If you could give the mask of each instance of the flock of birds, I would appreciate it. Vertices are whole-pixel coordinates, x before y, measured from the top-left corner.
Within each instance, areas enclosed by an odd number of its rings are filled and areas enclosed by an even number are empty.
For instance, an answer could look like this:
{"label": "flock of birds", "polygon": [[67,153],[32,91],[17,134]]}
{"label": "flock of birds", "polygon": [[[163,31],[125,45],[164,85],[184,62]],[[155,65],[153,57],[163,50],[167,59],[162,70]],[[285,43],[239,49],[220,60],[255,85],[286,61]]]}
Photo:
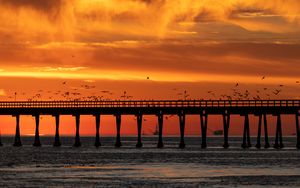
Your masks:
{"label": "flock of birds", "polygon": [[[107,101],[115,99],[127,100],[131,100],[134,98],[132,95],[128,95],[127,91],[125,91],[118,97],[114,92],[107,90],[94,90],[97,89],[95,85],[85,84],[80,85],[80,87],[69,86],[68,82],[64,81],[60,85],[61,90],[54,91],[48,90],[38,90],[36,94],[35,94],[30,97],[24,92],[20,93],[14,92],[14,95],[7,96],[11,101],[12,99],[16,100],[17,96],[23,99],[27,96],[27,101],[46,100],[63,100],[82,101],[86,100],[99,101]],[[280,95],[283,91],[285,86],[286,85],[280,84],[275,88],[270,88],[264,87],[250,92],[250,90],[241,88],[240,83],[236,83],[231,89],[231,93],[229,95],[228,93],[218,94],[219,92],[211,90],[207,91],[206,97],[205,98],[209,100],[213,100],[217,99],[222,100],[257,100],[270,99]],[[181,92],[177,92],[181,90],[177,88],[171,89],[176,92],[178,99],[183,100],[188,100],[192,98],[186,89]],[[267,76],[263,76],[260,80],[265,80]],[[300,82],[296,80],[296,84],[300,84]],[[151,78],[147,77],[147,81]],[[204,100],[204,98],[200,98],[200,100]]]}
{"label": "flock of birds", "polygon": [[[28,101],[47,100],[65,100],[80,101],[89,100],[96,101],[111,100],[111,97],[115,95],[116,94],[111,91],[107,90],[102,90],[95,92],[91,92],[97,87],[93,85],[84,84],[79,87],[68,87],[72,89],[65,90],[63,89],[55,91],[47,90],[39,90],[33,95],[29,97],[28,96],[31,95],[24,92],[20,93],[14,92],[14,95],[12,95],[8,96],[8,99],[12,100],[12,99],[16,100],[17,96],[23,99],[27,96],[27,99]],[[134,96],[128,95],[126,91],[124,91],[120,97],[120,99],[127,100],[134,98],[132,97]],[[60,84],[67,87],[68,83],[64,81]],[[96,93],[101,93],[101,95],[97,95]],[[84,93],[88,93],[88,95],[86,94]]]}
{"label": "flock of birds", "polygon": [[[225,100],[260,100],[267,99],[269,100],[275,97],[280,95],[283,91],[283,88],[286,86],[282,84],[279,84],[276,88],[272,88],[264,87],[261,89],[257,89],[253,92],[251,92],[247,89],[244,89],[244,90],[240,88],[240,83],[236,83],[233,88],[231,88],[232,93],[230,94],[226,94],[228,93],[217,95],[215,91],[211,90],[207,91],[208,99],[210,100],[214,99]],[[188,95],[186,90],[184,90],[184,92],[177,93],[178,96],[182,96],[184,100],[187,100],[190,95],[189,94]],[[262,80],[266,79],[266,76],[264,76],[260,79]],[[296,81],[295,83],[300,85],[300,81]],[[176,91],[179,89],[175,88],[172,90]],[[204,101],[204,98],[199,99]]]}

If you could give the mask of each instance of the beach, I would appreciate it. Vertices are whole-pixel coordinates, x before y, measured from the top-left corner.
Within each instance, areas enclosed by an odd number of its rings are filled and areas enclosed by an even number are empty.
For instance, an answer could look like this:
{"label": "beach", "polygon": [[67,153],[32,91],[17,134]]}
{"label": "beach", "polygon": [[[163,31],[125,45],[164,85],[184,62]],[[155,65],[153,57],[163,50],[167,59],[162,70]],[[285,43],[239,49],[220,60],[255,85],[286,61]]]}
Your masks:
{"label": "beach", "polygon": [[[93,147],[94,137],[81,137],[82,147],[78,148],[72,147],[74,137],[62,137],[63,146],[58,148],[52,147],[53,137],[41,137],[42,147],[32,147],[33,137],[22,137],[23,147],[12,147],[13,137],[6,137],[2,138],[4,146],[0,148],[1,155],[0,178],[0,186],[11,187],[54,187],[58,186],[71,187],[187,187],[206,186],[210,187],[255,186],[269,186],[298,187],[300,183],[300,152],[295,147],[296,137],[284,137],[285,148],[281,150],[269,149],[257,149],[253,147],[249,149],[240,148],[242,137],[230,137],[230,149],[222,149],[222,137],[208,137],[208,149],[200,149],[201,137],[186,137],[186,149],[178,149],[179,137],[164,137],[165,148],[156,149],[157,138],[153,136],[146,136],[143,140],[144,147],[140,149],[135,149],[136,137],[122,137],[123,146],[119,148],[114,147],[114,137],[101,137],[102,146],[98,148]],[[273,137],[270,142],[273,143]]]}

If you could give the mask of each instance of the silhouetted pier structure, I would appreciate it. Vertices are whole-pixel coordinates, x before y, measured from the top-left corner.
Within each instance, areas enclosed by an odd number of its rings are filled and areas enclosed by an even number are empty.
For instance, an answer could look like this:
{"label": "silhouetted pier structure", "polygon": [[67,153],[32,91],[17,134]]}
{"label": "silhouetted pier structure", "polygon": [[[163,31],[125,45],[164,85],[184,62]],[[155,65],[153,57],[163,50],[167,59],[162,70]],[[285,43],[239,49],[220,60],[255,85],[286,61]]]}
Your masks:
{"label": "silhouetted pier structure", "polygon": [[13,115],[16,119],[16,130],[14,146],[22,146],[20,132],[20,115],[31,115],[35,118],[36,128],[33,146],[41,146],[39,135],[39,120],[41,115],[50,115],[54,116],[56,121],[55,140],[53,146],[61,146],[59,134],[59,122],[60,115],[74,115],[76,123],[76,133],[74,147],[81,147],[80,136],[80,115],[94,115],[96,123],[96,132],[95,147],[101,146],[99,129],[100,127],[100,115],[114,115],[116,119],[116,125],[117,129],[115,147],[122,147],[120,131],[122,115],[132,115],[136,116],[138,134],[136,147],[143,147],[141,135],[142,129],[143,115],[153,115],[157,116],[159,129],[157,148],[161,148],[164,146],[163,141],[163,121],[165,115],[177,115],[179,119],[180,138],[179,147],[184,149],[185,145],[184,136],[186,115],[200,115],[200,124],[202,139],[201,147],[206,149],[207,145],[206,139],[207,135],[208,115],[223,115],[223,128],[224,142],[223,147],[228,149],[229,145],[228,140],[230,124],[230,119],[231,115],[239,115],[244,117],[244,128],[242,144],[242,148],[248,148],[252,146],[250,140],[250,132],[249,115],[259,116],[256,148],[261,148],[261,135],[262,123],[264,126],[265,141],[264,145],[265,149],[270,147],[268,136],[267,115],[277,116],[277,121],[274,148],[280,149],[284,147],[282,139],[282,132],[281,115],[294,115],[296,119],[296,130],[297,140],[296,147],[300,150],[300,131],[299,127],[300,105],[300,100],[150,100],[146,101],[28,101],[0,102],[0,115]]}

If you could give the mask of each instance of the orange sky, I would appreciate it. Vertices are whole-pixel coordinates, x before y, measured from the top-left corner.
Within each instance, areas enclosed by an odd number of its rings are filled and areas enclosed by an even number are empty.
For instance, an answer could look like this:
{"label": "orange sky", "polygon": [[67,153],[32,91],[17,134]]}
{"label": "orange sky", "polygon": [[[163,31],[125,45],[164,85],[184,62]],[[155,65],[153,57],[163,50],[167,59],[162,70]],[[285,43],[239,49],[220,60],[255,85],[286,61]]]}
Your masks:
{"label": "orange sky", "polygon": [[[247,90],[251,94],[246,98],[281,98],[300,99],[300,79],[300,2],[296,0],[275,0],[271,1],[251,0],[203,0],[197,1],[189,0],[44,0],[0,0],[0,100],[29,100],[84,99],[119,99],[125,90],[128,99],[183,99],[183,92],[187,92],[187,98],[198,99],[217,99],[234,94],[233,88],[244,94]],[[14,134],[14,119],[9,117],[1,117],[1,133]],[[54,119],[45,116],[42,121],[41,134],[54,134]],[[94,119],[85,116],[82,120],[82,134],[94,134]],[[23,117],[21,134],[32,134],[34,130],[32,117]],[[74,132],[73,118],[64,117],[62,121],[62,134],[70,134]],[[104,117],[103,133],[114,134],[115,125],[112,118]],[[192,134],[199,133],[199,117],[190,118],[187,133]],[[133,118],[124,120],[123,132],[131,135],[136,132]],[[166,130],[169,134],[178,133],[177,120],[169,120]],[[147,122],[148,132],[154,129],[155,123],[151,118]],[[211,123],[212,129],[217,129],[220,123]],[[293,122],[295,118],[289,117],[286,122]],[[218,118],[212,118],[212,122],[219,122]],[[295,132],[291,127],[287,132]],[[275,96],[276,90],[280,90],[279,94]]]}

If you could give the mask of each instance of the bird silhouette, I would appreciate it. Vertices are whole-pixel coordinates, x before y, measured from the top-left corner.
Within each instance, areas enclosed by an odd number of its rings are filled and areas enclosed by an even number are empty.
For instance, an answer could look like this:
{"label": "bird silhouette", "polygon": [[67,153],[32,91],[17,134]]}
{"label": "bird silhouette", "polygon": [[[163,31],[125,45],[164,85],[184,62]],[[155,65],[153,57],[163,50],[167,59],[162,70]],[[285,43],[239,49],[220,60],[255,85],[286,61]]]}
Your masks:
{"label": "bird silhouette", "polygon": [[277,89],[274,91],[273,92],[274,95],[277,95],[282,91]]}
{"label": "bird silhouette", "polygon": [[264,80],[266,77],[264,76],[260,79]]}

